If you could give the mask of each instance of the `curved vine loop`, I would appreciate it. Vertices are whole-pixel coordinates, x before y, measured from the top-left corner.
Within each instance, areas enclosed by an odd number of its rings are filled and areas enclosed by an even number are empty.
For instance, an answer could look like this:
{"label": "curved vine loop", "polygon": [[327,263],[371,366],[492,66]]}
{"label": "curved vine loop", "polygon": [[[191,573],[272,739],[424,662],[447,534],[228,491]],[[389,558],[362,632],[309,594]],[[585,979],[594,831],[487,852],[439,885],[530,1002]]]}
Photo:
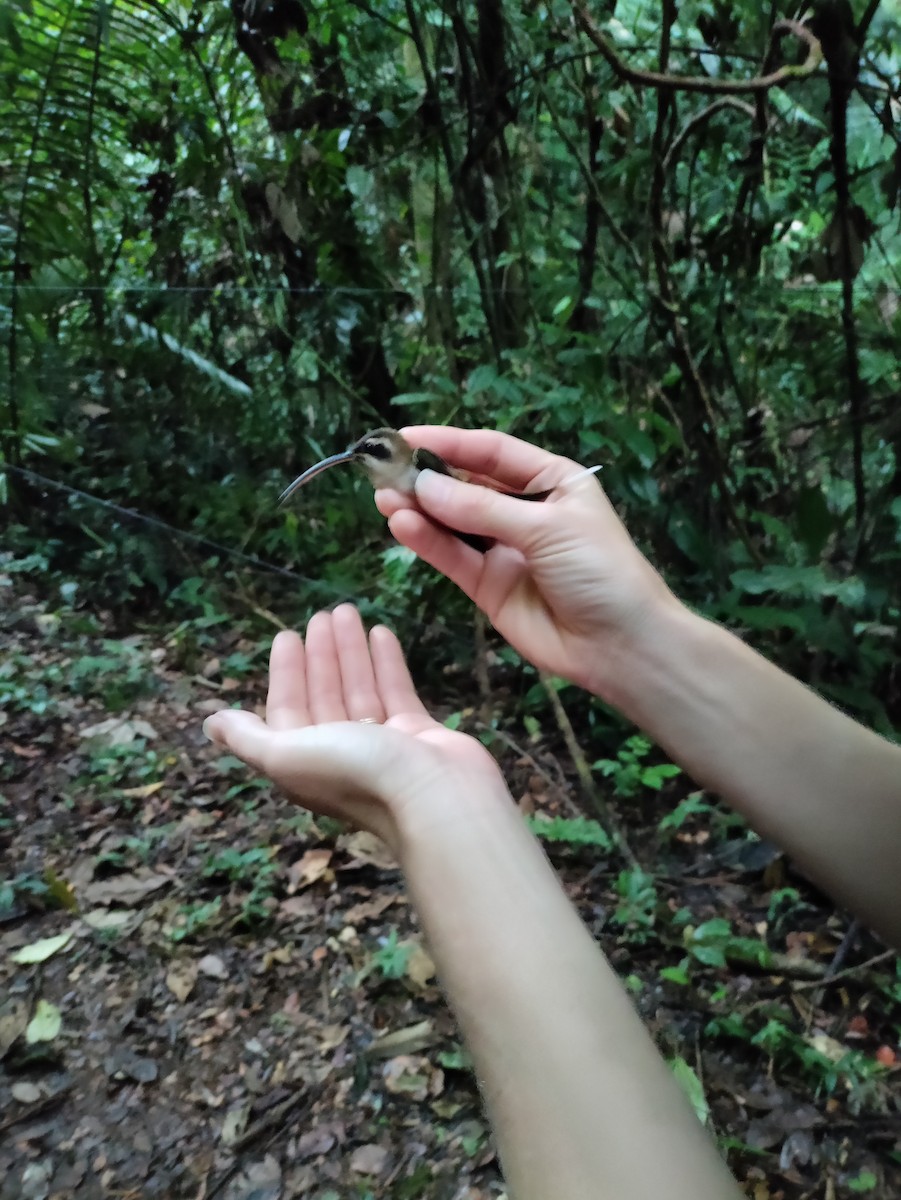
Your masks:
{"label": "curved vine loop", "polygon": [[774,71],[747,79],[716,79],[663,73],[632,67],[622,59],[594,22],[582,0],[574,0],[573,7],[577,22],[618,77],[628,82],[661,90],[695,92],[726,96],[760,93],[793,80],[807,77],[817,70],[824,58],[820,41],[802,22],[791,19],[780,19],[772,26],[767,57],[776,41],[783,36],[790,35],[806,44],[808,51],[803,64],[783,66]]}

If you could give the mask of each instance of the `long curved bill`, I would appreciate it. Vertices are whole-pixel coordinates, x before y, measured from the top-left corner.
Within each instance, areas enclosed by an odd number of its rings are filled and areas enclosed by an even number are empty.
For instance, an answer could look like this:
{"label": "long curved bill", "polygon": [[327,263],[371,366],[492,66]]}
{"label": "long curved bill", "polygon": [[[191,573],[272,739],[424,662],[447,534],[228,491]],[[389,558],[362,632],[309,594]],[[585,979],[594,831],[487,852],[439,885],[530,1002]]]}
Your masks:
{"label": "long curved bill", "polygon": [[300,488],[312,479],[332,466],[352,461],[355,449],[351,448],[343,452],[327,457],[309,468],[299,476],[283,491],[278,500],[279,505],[283,504]]}

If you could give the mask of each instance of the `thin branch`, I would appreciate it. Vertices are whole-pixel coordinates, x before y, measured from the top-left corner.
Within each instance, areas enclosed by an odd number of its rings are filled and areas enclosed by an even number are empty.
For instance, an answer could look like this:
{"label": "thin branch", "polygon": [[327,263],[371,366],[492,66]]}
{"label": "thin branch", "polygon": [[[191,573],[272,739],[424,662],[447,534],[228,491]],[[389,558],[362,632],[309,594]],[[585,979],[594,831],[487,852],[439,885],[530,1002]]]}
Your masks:
{"label": "thin branch", "polygon": [[410,28],[410,36],[417,54],[425,86],[426,100],[434,114],[438,114],[438,134],[445,162],[445,167],[457,206],[457,212],[465,238],[470,249],[470,257],[480,294],[493,354],[496,361],[500,363],[502,350],[494,318],[494,308],[491,289],[476,241],[476,233],[470,222],[466,202],[461,190],[458,165],[455,161],[448,133],[448,127],[443,118],[438,85],[430,64],[425,39],[419,24],[416,11],[411,0],[405,0],[405,9]]}
{"label": "thin branch", "polygon": [[663,173],[668,173],[673,161],[681,150],[687,139],[703,124],[718,112],[726,108],[733,108],[755,119],[756,111],[752,105],[730,96],[725,96],[713,102],[692,117],[673,140],[663,161]]}
{"label": "thin branch", "polygon": [[669,91],[686,91],[720,95],[739,95],[763,92],[791,81],[811,75],[819,66],[823,59],[823,52],[818,39],[799,21],[784,19],[776,22],[771,29],[771,44],[783,35],[790,34],[807,45],[808,52],[804,62],[796,66],[787,65],[767,74],[744,80],[707,78],[694,76],[674,75],[631,67],[621,58],[595,24],[581,0],[574,0],[574,9],[577,21],[618,77],[634,84]]}
{"label": "thin branch", "polygon": [[640,869],[641,865],[628,843],[608,805],[596,786],[588,763],[576,737],[574,729],[551,677],[543,672],[539,672],[539,678],[551,704],[557,723],[580,780],[583,792],[589,804],[600,818],[605,829],[610,835],[617,848],[632,867]]}
{"label": "thin branch", "polygon": [[862,47],[871,23],[877,12],[880,6],[881,0],[871,0],[867,8],[855,29],[855,39],[858,45]]}
{"label": "thin branch", "polygon": [[890,949],[882,952],[857,965],[845,968],[832,974],[825,974],[821,978],[799,981],[793,985],[793,990],[799,990],[807,988],[823,988],[850,978],[861,976],[871,968],[880,963],[896,957],[896,951]]}
{"label": "thin branch", "polygon": [[[674,98],[670,90],[660,89],[657,98],[657,116],[652,145],[652,176],[648,202],[648,210],[651,233],[651,256],[656,286],[650,290],[671,330],[676,361],[701,410],[699,436],[712,477],[717,486],[724,514],[754,562],[760,564],[760,556],[736,509],[728,477],[728,466],[717,437],[717,419],[713,399],[699,371],[679,307],[677,293],[670,278],[670,258],[663,232],[663,196],[665,184],[665,163],[670,154],[664,152],[665,127],[674,112]],[[671,0],[667,0],[664,10],[660,55],[661,70],[658,74],[663,77],[670,51],[670,31],[675,18]],[[702,425],[706,417],[707,429]]]}

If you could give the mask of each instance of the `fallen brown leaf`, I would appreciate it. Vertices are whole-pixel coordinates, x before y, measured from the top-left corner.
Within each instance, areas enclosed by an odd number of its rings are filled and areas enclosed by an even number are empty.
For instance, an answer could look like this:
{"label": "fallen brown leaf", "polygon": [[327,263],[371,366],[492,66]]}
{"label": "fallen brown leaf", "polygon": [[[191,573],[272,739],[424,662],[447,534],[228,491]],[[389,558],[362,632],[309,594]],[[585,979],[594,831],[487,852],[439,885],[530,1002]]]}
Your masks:
{"label": "fallen brown leaf", "polygon": [[303,856],[288,868],[289,891],[294,891],[301,887],[308,886],[325,877],[329,873],[332,854],[331,849],[312,849],[305,852]]}
{"label": "fallen brown leaf", "polygon": [[91,883],[84,889],[87,902],[98,907],[114,904],[132,905],[140,903],[148,894],[172,883],[172,876],[159,874],[146,870],[129,875],[117,876]]}
{"label": "fallen brown leaf", "polygon": [[157,738],[157,732],[148,722],[141,719],[129,720],[123,717],[112,717],[80,730],[78,736],[82,739],[92,739],[108,747],[129,744],[140,737],[149,740]]}
{"label": "fallen brown leaf", "polygon": [[398,870],[398,864],[383,841],[371,833],[362,830],[340,836],[335,847],[349,856],[352,860],[372,865],[385,870]]}
{"label": "fallen brown leaf", "polygon": [[27,1000],[7,1000],[0,1009],[0,1059],[2,1059],[15,1041],[24,1034],[29,1021],[30,1007]]}
{"label": "fallen brown leaf", "polygon": [[346,911],[344,918],[345,922],[350,925],[359,925],[365,921],[374,919],[381,915],[386,909],[398,900],[398,894],[382,893],[369,900],[359,903]]}
{"label": "fallen brown leaf", "polygon": [[420,988],[425,987],[428,981],[436,976],[435,964],[420,942],[414,939],[410,939],[402,944],[413,946],[407,959],[405,973],[408,978]]}
{"label": "fallen brown leaf", "polygon": [[394,1056],[400,1054],[410,1054],[421,1050],[435,1043],[437,1038],[432,1020],[425,1020],[412,1025],[384,1034],[371,1043],[367,1051],[368,1056],[378,1058]]}
{"label": "fallen brown leaf", "polygon": [[350,1162],[350,1170],[357,1174],[375,1176],[381,1176],[385,1171],[391,1158],[387,1149],[376,1144],[368,1144],[359,1147],[353,1152]]}
{"label": "fallen brown leaf", "polygon": [[172,963],[166,976],[166,984],[171,993],[182,1003],[187,999],[195,986],[198,974],[198,964],[191,959],[184,959]]}
{"label": "fallen brown leaf", "polygon": [[431,1069],[431,1065],[428,1060],[422,1057],[403,1055],[391,1059],[382,1065],[382,1077],[387,1091],[396,1095],[404,1095],[417,1102],[422,1102],[428,1098]]}
{"label": "fallen brown leaf", "polygon": [[131,788],[119,789],[119,794],[125,797],[143,799],[148,798],[162,789],[165,785],[165,781],[158,781],[156,782],[147,784]]}
{"label": "fallen brown leaf", "polygon": [[33,759],[41,757],[43,753],[41,749],[34,747],[28,747],[22,746],[16,743],[10,743],[9,747],[14,755],[27,759]]}

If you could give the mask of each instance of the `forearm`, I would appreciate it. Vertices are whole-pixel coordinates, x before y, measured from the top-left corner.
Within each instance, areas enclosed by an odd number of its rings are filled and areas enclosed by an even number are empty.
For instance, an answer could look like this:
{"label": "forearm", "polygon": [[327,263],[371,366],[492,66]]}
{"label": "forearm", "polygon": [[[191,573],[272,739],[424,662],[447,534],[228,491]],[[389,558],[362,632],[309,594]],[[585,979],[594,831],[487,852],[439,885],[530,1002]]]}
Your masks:
{"label": "forearm", "polygon": [[473,798],[454,797],[438,819],[417,815],[416,826],[401,836],[401,862],[441,978],[475,1064],[510,1189],[516,1200],[646,1200],[650,1197],[722,1200],[738,1191],[639,1020],[616,977],[562,891],[544,855],[507,797],[493,795]]}
{"label": "forearm", "polygon": [[668,605],[637,648],[622,653],[604,688],[604,697],[658,741],[699,783],[716,792],[746,816],[752,826],[791,854],[810,878],[867,921],[895,945],[901,945],[901,749],[860,726],[760,656],[727,631],[677,605]]}

